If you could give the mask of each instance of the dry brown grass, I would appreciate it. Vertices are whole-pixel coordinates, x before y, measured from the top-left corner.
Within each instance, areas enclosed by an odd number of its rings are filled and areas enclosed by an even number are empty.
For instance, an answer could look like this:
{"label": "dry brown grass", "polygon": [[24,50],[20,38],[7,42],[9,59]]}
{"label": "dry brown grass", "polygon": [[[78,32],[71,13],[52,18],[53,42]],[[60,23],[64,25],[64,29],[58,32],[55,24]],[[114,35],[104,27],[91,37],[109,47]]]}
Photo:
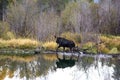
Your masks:
{"label": "dry brown grass", "polygon": [[[109,36],[108,38],[107,36],[101,36],[100,39],[104,43],[102,45],[103,48],[101,48],[102,51],[104,51],[104,49],[107,50],[105,52],[107,51],[108,53],[111,53],[112,51],[116,51],[116,53],[119,53],[120,52],[120,36]],[[116,49],[116,50],[113,50]],[[104,46],[104,47],[103,46]],[[109,50],[109,51],[108,50]],[[118,50],[118,51],[117,51]]]}
{"label": "dry brown grass", "polygon": [[43,47],[47,50],[56,50],[57,46],[57,43],[53,41],[51,41],[43,43]]}
{"label": "dry brown grass", "polygon": [[0,39],[0,48],[18,48],[22,49],[29,48],[35,48],[39,46],[40,46],[40,42],[36,41],[37,40],[27,39],[14,39],[6,40]]}

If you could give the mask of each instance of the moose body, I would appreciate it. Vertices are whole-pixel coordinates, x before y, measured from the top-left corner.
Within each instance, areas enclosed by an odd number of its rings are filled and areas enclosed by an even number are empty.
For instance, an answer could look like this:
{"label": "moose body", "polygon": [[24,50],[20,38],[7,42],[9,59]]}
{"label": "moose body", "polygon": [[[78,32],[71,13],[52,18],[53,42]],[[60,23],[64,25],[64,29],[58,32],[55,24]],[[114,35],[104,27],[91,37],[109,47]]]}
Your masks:
{"label": "moose body", "polygon": [[75,43],[73,41],[69,40],[66,39],[61,37],[57,37],[56,43],[59,44],[59,45],[57,49],[58,51],[58,48],[62,47],[63,47],[64,51],[66,46],[68,48],[71,50],[75,47]]}

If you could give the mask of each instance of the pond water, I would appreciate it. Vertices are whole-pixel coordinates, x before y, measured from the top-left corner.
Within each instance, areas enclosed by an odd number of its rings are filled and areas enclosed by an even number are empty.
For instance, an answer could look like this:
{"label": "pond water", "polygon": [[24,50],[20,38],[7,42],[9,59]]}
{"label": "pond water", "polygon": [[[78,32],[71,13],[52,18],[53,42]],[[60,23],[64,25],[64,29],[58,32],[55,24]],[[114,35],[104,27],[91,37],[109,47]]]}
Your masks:
{"label": "pond water", "polygon": [[120,80],[120,59],[118,58],[105,57],[95,56],[79,56],[77,59],[76,57],[72,58],[68,58],[64,59],[60,58],[58,59],[55,54],[37,54],[39,55],[25,56],[10,56],[0,55],[0,80]]}

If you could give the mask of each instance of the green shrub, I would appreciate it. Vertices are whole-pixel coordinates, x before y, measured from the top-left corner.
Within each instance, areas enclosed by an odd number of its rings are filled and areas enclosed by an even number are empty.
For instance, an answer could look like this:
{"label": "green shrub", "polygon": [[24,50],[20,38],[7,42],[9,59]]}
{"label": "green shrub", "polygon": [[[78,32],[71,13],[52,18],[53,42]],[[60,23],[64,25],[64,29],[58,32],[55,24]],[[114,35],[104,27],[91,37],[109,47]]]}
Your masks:
{"label": "green shrub", "polygon": [[[70,4],[69,2],[64,10],[63,10],[61,15],[63,24],[65,24],[69,23],[71,15],[72,17],[73,15],[74,9],[75,11],[78,7],[78,3],[74,2],[70,2]],[[74,21],[73,19],[72,21]]]}
{"label": "green shrub", "polygon": [[94,43],[92,42],[88,42],[84,44],[83,45],[82,49],[88,49],[87,52],[92,53],[97,53],[97,49]]}
{"label": "green shrub", "polygon": [[3,33],[5,34],[1,37],[6,40],[12,39],[15,39],[15,35],[11,32],[9,31],[5,33]]}
{"label": "green shrub", "polygon": [[109,53],[109,49],[107,48],[105,44],[101,44],[98,46],[98,50],[102,53]]}
{"label": "green shrub", "polygon": [[115,47],[113,48],[108,52],[114,54],[116,53],[119,53],[118,49]]}
{"label": "green shrub", "polygon": [[15,35],[11,32],[9,28],[9,24],[6,22],[0,22],[0,38],[5,39],[11,39],[15,38]]}
{"label": "green shrub", "polygon": [[47,42],[43,43],[42,47],[43,46],[46,50],[56,50],[57,46],[57,43],[52,41]]}
{"label": "green shrub", "polygon": [[15,36],[12,32],[8,31],[6,34],[7,38],[10,39],[14,39],[15,37]]}
{"label": "green shrub", "polygon": [[119,50],[117,51],[120,51],[120,37],[118,36],[112,36],[108,35],[110,36],[101,36],[100,39],[103,43],[104,41],[104,46],[105,44],[107,48],[111,50],[112,49],[115,47]]}

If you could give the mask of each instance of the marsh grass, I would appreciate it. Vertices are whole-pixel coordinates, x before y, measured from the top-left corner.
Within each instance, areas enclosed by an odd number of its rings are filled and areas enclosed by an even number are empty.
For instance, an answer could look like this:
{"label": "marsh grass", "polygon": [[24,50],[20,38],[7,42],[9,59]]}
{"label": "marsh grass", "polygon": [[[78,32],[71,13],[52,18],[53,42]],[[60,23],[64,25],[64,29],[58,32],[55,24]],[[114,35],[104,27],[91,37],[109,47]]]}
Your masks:
{"label": "marsh grass", "polygon": [[56,50],[57,47],[57,43],[54,41],[49,41],[42,44],[42,45],[45,49],[46,50]]}
{"label": "marsh grass", "polygon": [[92,53],[97,53],[97,46],[96,48],[95,43],[91,42],[88,42],[84,44],[82,48],[83,49],[88,49],[87,52]]}
{"label": "marsh grass", "polygon": [[111,53],[120,53],[120,36],[111,36],[113,35],[106,36],[104,35],[100,37],[100,40],[103,42],[101,46],[100,44],[101,50],[102,52]]}
{"label": "marsh grass", "polygon": [[40,42],[36,41],[37,40],[27,39],[14,39],[6,40],[0,39],[0,49],[9,48],[11,48],[16,49],[14,48],[21,49],[27,49],[25,48],[29,49],[32,49],[37,47],[40,46]]}
{"label": "marsh grass", "polygon": [[104,53],[109,53],[110,49],[109,51],[109,47],[108,49],[105,44],[101,44],[98,46],[99,52]]}
{"label": "marsh grass", "polygon": [[[0,49],[34,49],[38,47],[44,47],[45,50],[56,50],[56,49],[58,45],[55,41],[55,39],[50,41],[42,42],[36,40],[30,39],[24,39],[20,38],[18,39],[14,39],[6,40],[0,39]],[[120,53],[120,36],[116,36],[108,35],[110,36],[106,35],[108,36],[104,35],[101,35],[100,37],[100,41],[102,41],[102,44],[99,44],[97,49],[96,45],[95,47],[94,44],[95,46],[95,42],[91,42],[89,41],[84,44],[83,44],[82,48],[84,49],[89,48],[91,49],[87,51],[90,52],[96,53],[98,51],[102,53]],[[61,36],[70,40],[73,40],[75,42],[76,46],[80,47],[81,43],[81,40],[82,38],[80,34],[76,34],[67,32],[62,34],[61,35]],[[63,50],[61,47],[59,50]]]}

